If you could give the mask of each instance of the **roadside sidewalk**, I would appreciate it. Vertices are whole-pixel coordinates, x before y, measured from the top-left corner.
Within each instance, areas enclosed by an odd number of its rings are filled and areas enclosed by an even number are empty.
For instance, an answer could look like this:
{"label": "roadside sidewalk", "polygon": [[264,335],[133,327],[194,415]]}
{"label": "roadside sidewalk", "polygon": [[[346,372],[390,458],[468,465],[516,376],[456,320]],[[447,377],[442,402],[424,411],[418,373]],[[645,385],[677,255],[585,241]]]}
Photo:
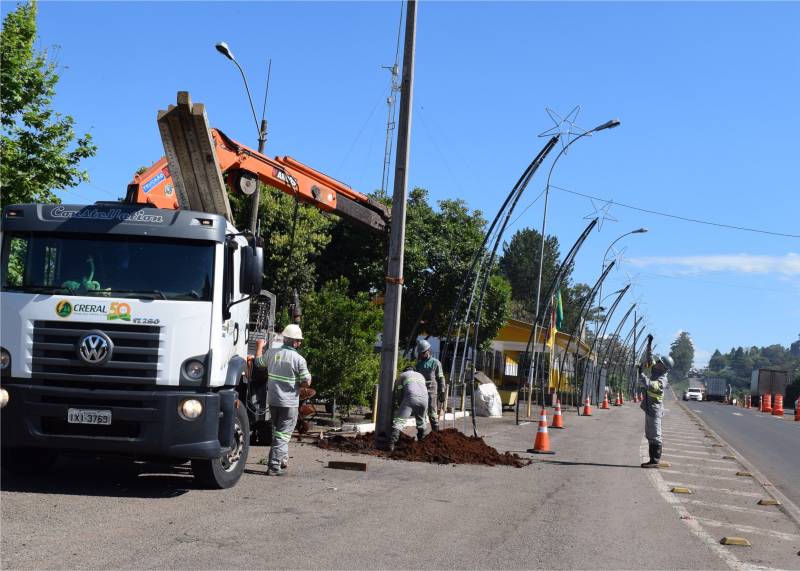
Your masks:
{"label": "roadside sidewalk", "polygon": [[[91,460],[72,460],[55,478],[2,485],[2,568],[179,568],[494,569],[514,568],[581,569],[741,569],[753,564],[769,567],[797,568],[800,558],[787,556],[786,548],[799,549],[796,541],[771,537],[751,548],[722,548],[735,556],[727,558],[696,533],[664,494],[665,481],[689,476],[639,468],[644,420],[637,404],[595,411],[592,417],[578,417],[573,409],[563,410],[565,429],[549,431],[554,456],[527,456],[536,432],[537,422],[515,427],[512,415],[502,419],[478,419],[480,432],[491,446],[533,458],[533,465],[521,468],[415,463],[321,450],[314,445],[291,442],[289,476],[269,479],[258,461],[268,449],[252,448],[247,472],[237,487],[222,491],[194,490],[184,468],[118,473]],[[678,447],[678,429],[697,439],[701,431],[671,403],[667,421],[668,455]],[[694,520],[717,542],[723,533],[708,522],[727,522],[724,513],[698,511],[712,508],[699,504],[680,504],[707,521]],[[687,499],[716,502],[701,495],[702,486],[709,488],[755,485],[702,478],[693,480],[698,493]],[[327,469],[330,459],[368,462],[366,473]],[[771,512],[770,528],[783,534],[799,533],[781,523],[782,512]],[[719,452],[697,449],[708,456],[698,469],[713,476],[711,457]],[[682,458],[673,457],[673,471],[688,472]],[[679,455],[693,457],[691,447]],[[758,499],[744,495],[734,497],[748,501]]]}

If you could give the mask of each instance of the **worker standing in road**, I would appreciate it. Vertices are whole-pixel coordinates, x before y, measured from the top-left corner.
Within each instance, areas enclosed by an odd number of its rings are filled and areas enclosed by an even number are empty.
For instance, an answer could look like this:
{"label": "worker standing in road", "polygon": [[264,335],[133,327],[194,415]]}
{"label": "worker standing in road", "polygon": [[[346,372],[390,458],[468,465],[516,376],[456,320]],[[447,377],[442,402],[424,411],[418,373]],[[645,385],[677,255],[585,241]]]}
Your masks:
{"label": "worker standing in road", "polygon": [[424,422],[428,407],[429,392],[426,386],[426,381],[422,374],[415,371],[413,367],[407,366],[395,383],[395,400],[400,403],[394,415],[390,448],[392,451],[408,418],[413,415],[416,422],[418,441],[422,441],[425,435]]}
{"label": "worker standing in road", "polygon": [[645,389],[645,398],[640,406],[645,412],[645,435],[649,445],[649,461],[641,464],[641,468],[655,468],[659,467],[662,450],[662,438],[661,419],[663,415],[663,401],[664,393],[668,384],[668,371],[675,364],[670,356],[652,356],[652,335],[648,335],[646,349],[643,362],[643,366],[645,370],[649,369],[649,375],[640,372],[640,381]]}
{"label": "worker standing in road", "polygon": [[267,476],[283,476],[288,465],[288,446],[298,418],[299,397],[300,389],[310,385],[312,378],[308,370],[306,360],[297,351],[304,339],[299,325],[289,324],[282,332],[283,344],[279,349],[271,348],[262,356],[265,340],[257,341],[254,365],[258,368],[266,368],[268,373],[268,402],[272,426],[272,441],[269,455]]}
{"label": "worker standing in road", "polygon": [[428,401],[427,412],[432,431],[438,431],[438,419],[439,401],[445,401],[444,389],[445,385],[445,379],[441,362],[437,359],[432,357],[431,346],[427,340],[420,340],[417,345],[417,361],[415,370],[424,377],[428,393]]}

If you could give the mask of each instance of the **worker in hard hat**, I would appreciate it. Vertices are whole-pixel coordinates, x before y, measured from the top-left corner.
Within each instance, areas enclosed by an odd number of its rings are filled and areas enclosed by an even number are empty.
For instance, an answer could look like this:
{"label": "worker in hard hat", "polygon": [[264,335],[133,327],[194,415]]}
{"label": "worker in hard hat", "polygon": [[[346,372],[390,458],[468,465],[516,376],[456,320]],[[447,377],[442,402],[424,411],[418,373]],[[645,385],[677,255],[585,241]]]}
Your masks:
{"label": "worker in hard hat", "polygon": [[271,348],[262,356],[264,341],[260,339],[257,343],[254,365],[258,368],[266,368],[268,373],[268,403],[271,417],[272,431],[272,441],[269,455],[267,476],[282,476],[288,466],[288,446],[298,418],[299,397],[300,389],[311,384],[312,377],[308,370],[306,360],[297,351],[304,339],[299,325],[290,324],[282,331],[283,345],[279,348]]}
{"label": "worker in hard hat", "polygon": [[644,356],[643,365],[645,372],[640,372],[640,383],[645,387],[645,398],[640,406],[645,412],[645,435],[648,442],[649,461],[641,464],[641,468],[659,468],[662,451],[662,434],[661,419],[663,415],[663,401],[664,393],[668,384],[668,372],[674,365],[673,359],[667,355],[660,356],[652,354],[652,338],[650,334],[647,339],[647,349]]}
{"label": "worker in hard hat", "polygon": [[416,422],[417,438],[420,442],[425,436],[424,423],[428,408],[428,390],[423,375],[415,371],[413,367],[408,366],[395,382],[395,398],[399,405],[396,410],[393,419],[393,427],[392,431],[390,448],[392,451],[406,422],[413,414]]}
{"label": "worker in hard hat", "polygon": [[431,344],[426,340],[423,339],[418,341],[417,348],[417,361],[415,370],[422,375],[425,380],[428,393],[428,403],[427,414],[433,431],[438,431],[438,417],[439,401],[444,402],[445,398],[444,391],[445,383],[445,379],[441,362],[437,359],[432,357]]}

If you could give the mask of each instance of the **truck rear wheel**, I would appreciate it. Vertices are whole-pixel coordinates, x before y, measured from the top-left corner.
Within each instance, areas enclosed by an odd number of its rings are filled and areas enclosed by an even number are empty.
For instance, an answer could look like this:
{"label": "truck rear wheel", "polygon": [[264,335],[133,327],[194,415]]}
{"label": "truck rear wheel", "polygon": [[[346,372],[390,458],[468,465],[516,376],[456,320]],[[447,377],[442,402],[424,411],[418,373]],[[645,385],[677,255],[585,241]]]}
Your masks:
{"label": "truck rear wheel", "polygon": [[249,421],[245,407],[240,404],[235,409],[233,440],[231,450],[219,458],[210,460],[192,460],[191,465],[196,480],[204,487],[218,489],[230,488],[238,482],[245,468],[249,452],[250,432]]}

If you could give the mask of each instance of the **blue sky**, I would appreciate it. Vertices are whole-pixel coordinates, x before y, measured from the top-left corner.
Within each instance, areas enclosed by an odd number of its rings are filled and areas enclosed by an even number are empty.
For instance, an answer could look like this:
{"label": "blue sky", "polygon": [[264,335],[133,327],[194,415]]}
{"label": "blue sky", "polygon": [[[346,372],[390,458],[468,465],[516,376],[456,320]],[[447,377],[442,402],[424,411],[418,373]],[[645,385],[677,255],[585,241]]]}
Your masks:
{"label": "blue sky", "polygon": [[[544,141],[536,136],[552,126],[545,107],[563,114],[580,104],[577,124],[588,129],[615,116],[623,126],[578,142],[555,168],[554,185],[621,203],[686,217],[800,235],[800,180],[798,176],[800,102],[800,3],[492,3],[424,2],[419,5],[410,184],[427,188],[434,199],[458,197],[490,216]],[[380,67],[393,63],[400,5],[396,2],[324,3],[201,3],[41,2],[39,20],[40,46],[51,47],[62,69],[56,107],[75,116],[80,131],[90,130],[100,150],[86,163],[92,182],[67,193],[78,202],[120,197],[137,167],[155,162],[162,154],[155,118],[184,89],[206,105],[211,123],[236,139],[255,146],[256,133],[237,70],[213,49],[214,42],[226,40],[245,69],[258,102],[263,94],[267,57],[273,59],[267,154],[292,156],[365,192],[380,187],[389,74]],[[638,301],[661,349],[682,329],[691,333],[701,365],[715,348],[792,343],[800,333],[800,239],[724,229],[644,213],[613,205],[610,220],[589,238],[577,260],[575,279],[592,283],[599,274],[605,249],[617,236],[644,225],[650,232],[623,238],[622,269],[611,274],[604,291],[612,291],[632,277],[635,285],[628,301]],[[566,252],[596,207],[586,198],[556,190],[551,193],[547,232],[556,234]],[[528,209],[514,226],[541,226],[542,200]],[[523,207],[544,189],[544,171],[530,184]],[[15,4],[2,2],[3,15]]]}

